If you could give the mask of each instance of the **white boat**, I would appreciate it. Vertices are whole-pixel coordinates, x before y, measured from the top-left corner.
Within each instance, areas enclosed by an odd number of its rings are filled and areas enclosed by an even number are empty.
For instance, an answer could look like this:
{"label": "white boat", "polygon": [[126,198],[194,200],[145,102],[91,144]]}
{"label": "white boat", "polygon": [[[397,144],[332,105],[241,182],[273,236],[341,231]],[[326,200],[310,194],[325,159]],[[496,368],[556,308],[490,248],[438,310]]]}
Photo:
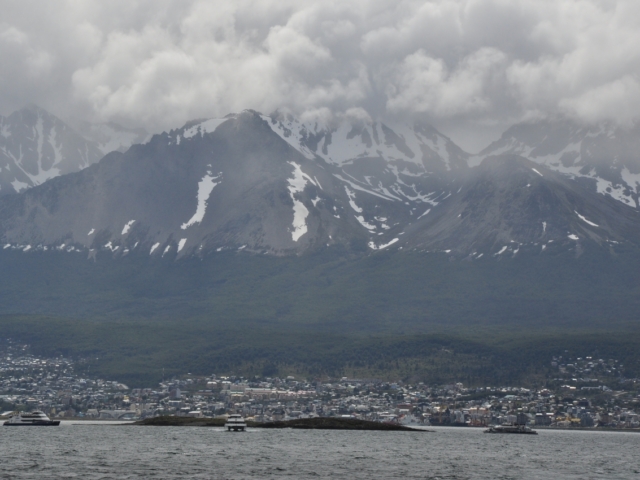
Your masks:
{"label": "white boat", "polygon": [[244,431],[246,428],[246,423],[244,419],[241,415],[237,414],[229,415],[225,424],[225,428],[229,431]]}
{"label": "white boat", "polygon": [[537,432],[528,427],[523,424],[502,424],[504,425],[492,426],[488,429],[484,431],[484,433],[503,434],[537,434]]}
{"label": "white boat", "polygon": [[29,413],[15,412],[12,415],[8,420],[4,422],[3,426],[58,426],[61,422],[58,420],[51,420],[43,411],[34,411]]}

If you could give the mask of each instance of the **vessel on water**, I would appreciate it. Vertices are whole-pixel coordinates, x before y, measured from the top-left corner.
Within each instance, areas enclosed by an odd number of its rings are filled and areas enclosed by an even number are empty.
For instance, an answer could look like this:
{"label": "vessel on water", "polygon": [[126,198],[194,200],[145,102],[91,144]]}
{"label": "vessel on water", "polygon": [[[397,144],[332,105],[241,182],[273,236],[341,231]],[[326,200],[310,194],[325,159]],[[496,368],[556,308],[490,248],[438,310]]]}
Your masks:
{"label": "vessel on water", "polygon": [[8,420],[4,422],[3,426],[58,426],[61,422],[58,420],[51,420],[43,411],[34,411],[29,413],[23,412],[14,412]]}
{"label": "vessel on water", "polygon": [[484,433],[507,434],[532,434],[536,435],[538,432],[522,424],[504,424],[502,425],[492,426],[485,430]]}
{"label": "vessel on water", "polygon": [[244,419],[241,415],[237,414],[230,414],[225,424],[225,428],[229,431],[235,431],[233,432],[241,431],[245,431],[246,427],[246,423]]}

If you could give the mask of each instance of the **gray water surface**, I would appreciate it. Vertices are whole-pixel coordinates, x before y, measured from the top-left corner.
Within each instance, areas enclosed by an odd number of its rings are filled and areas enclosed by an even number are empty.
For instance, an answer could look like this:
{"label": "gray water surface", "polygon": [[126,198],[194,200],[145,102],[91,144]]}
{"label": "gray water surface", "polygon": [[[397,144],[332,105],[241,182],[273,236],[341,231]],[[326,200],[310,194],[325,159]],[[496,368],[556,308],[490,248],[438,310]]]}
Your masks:
{"label": "gray water surface", "polygon": [[186,427],[153,427],[63,424],[59,427],[1,428],[0,478],[67,478],[102,479],[165,478],[240,479],[281,478],[420,479],[640,479],[640,433],[570,431],[541,431],[537,436],[485,435],[481,429],[459,428],[433,428],[434,433],[276,430],[253,429],[243,433],[230,433],[218,428]]}

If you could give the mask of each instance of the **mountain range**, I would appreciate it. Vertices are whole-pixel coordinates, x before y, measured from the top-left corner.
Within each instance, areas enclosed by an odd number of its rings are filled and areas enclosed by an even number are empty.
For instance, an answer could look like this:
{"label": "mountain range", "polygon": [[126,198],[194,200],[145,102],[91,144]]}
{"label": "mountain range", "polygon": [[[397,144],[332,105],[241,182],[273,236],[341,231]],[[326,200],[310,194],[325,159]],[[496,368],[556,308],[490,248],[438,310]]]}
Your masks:
{"label": "mountain range", "polygon": [[[33,166],[34,177],[27,177],[33,186],[50,176],[60,175],[36,187],[0,198],[0,237],[4,250],[85,252],[90,258],[101,252],[179,257],[231,250],[280,255],[295,255],[337,246],[357,252],[373,252],[386,249],[438,252],[469,259],[561,248],[580,254],[587,247],[612,249],[621,244],[637,245],[640,240],[640,218],[637,206],[640,162],[633,154],[634,134],[627,132],[539,123],[515,126],[478,155],[469,155],[432,127],[420,124],[390,125],[380,122],[344,122],[331,126],[302,123],[290,115],[278,113],[268,116],[250,110],[218,119],[191,122],[123,151],[113,151],[96,163],[100,149],[39,108],[28,108],[9,117],[3,125],[4,150],[13,162],[1,171],[11,173]],[[15,178],[12,185],[24,186]]]}
{"label": "mountain range", "polygon": [[[304,122],[280,111],[267,115],[249,110],[217,119],[197,120],[156,136],[111,125],[76,124],[75,129],[38,107],[28,107],[1,120],[0,161],[0,323],[4,337],[18,339],[57,354],[104,358],[112,375],[157,375],[159,360],[192,371],[231,370],[249,359],[274,364],[306,365],[321,371],[336,363],[327,344],[343,344],[342,362],[383,370],[408,351],[423,365],[429,355],[446,355],[465,344],[469,353],[486,351],[481,343],[507,337],[525,343],[529,334],[546,336],[532,350],[540,350],[548,335],[560,346],[576,332],[583,336],[596,329],[589,345],[600,345],[600,331],[612,336],[637,330],[640,276],[639,157],[634,156],[637,130],[606,126],[582,127],[564,120],[517,124],[479,154],[469,154],[428,124],[372,121]],[[514,346],[509,356],[494,361],[491,376],[508,368],[519,372],[520,349]],[[448,334],[444,345],[436,337],[421,345],[415,334]],[[379,335],[393,337],[393,349],[381,350]],[[322,335],[330,335],[332,340],[316,343]],[[352,344],[363,346],[356,355]]]}

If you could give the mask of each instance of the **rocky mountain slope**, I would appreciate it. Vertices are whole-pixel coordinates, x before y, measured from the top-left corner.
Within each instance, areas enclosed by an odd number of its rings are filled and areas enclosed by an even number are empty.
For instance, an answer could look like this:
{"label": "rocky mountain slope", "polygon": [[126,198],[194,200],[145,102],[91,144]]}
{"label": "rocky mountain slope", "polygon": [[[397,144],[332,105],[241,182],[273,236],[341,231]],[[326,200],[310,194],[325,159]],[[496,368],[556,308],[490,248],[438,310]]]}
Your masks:
{"label": "rocky mountain slope", "polygon": [[[488,148],[481,158],[469,156],[432,127],[421,125],[388,125],[379,122],[345,121],[332,126],[303,123],[283,113],[266,116],[250,110],[223,118],[192,122],[123,152],[112,152],[98,163],[79,172],[56,178],[37,188],[0,200],[0,239],[4,249],[80,251],[92,256],[103,250],[114,255],[188,256],[223,250],[241,250],[278,255],[294,255],[336,246],[359,252],[404,249],[441,252],[466,258],[513,256],[526,250],[541,252],[562,248],[579,254],[586,248],[610,248],[619,244],[637,245],[640,241],[640,213],[620,199],[634,198],[627,183],[628,198],[599,194],[593,183],[605,182],[586,167],[571,166],[571,177],[557,171],[560,165],[542,158],[543,148],[522,151],[536,162],[514,154],[488,154],[516,146],[506,132],[502,144]],[[628,177],[634,164],[631,157],[623,162],[618,156],[621,175]],[[528,137],[519,134],[521,151]],[[546,145],[544,136],[538,138],[540,145]]]}
{"label": "rocky mountain slope", "polygon": [[569,176],[516,154],[489,155],[476,166],[444,136],[425,126],[405,127],[378,123],[340,124],[328,128],[302,124],[290,118],[247,111],[226,118],[192,122],[122,152],[113,152],[83,170],[57,177],[17,194],[0,196],[0,313],[74,316],[81,337],[86,319],[170,318],[179,331],[202,322],[224,328],[304,329],[308,331],[363,332],[424,332],[434,328],[517,328],[633,326],[637,324],[640,226],[640,210],[594,189],[593,179]]}
{"label": "rocky mountain slope", "polygon": [[[7,248],[34,249],[40,248],[108,250],[122,254],[138,248],[152,254],[163,255],[171,252],[183,254],[230,248],[284,254],[339,244],[362,250],[383,248],[399,234],[405,225],[451,193],[455,180],[445,174],[433,175],[419,159],[420,152],[412,153],[411,162],[397,153],[403,147],[389,127],[379,125],[378,143],[396,156],[388,160],[376,152],[351,159],[334,154],[327,159],[309,153],[303,145],[304,135],[290,136],[280,121],[249,111],[225,118],[187,124],[184,128],[156,136],[147,144],[135,146],[125,153],[112,152],[96,165],[76,174],[63,177],[0,204],[2,240]],[[432,165],[440,161],[444,173],[448,162],[432,151],[429,161]],[[445,142],[437,132],[430,132],[435,141]],[[467,167],[457,159],[456,168]]]}
{"label": "rocky mountain slope", "polygon": [[583,184],[517,155],[502,154],[485,158],[473,171],[461,189],[422,219],[408,227],[405,242],[411,247],[432,250],[447,251],[477,259],[485,255],[500,256],[512,256],[525,251],[543,252],[548,249],[567,248],[580,253],[587,244],[607,247],[623,243],[640,245],[640,212],[609,197],[596,194]]}

